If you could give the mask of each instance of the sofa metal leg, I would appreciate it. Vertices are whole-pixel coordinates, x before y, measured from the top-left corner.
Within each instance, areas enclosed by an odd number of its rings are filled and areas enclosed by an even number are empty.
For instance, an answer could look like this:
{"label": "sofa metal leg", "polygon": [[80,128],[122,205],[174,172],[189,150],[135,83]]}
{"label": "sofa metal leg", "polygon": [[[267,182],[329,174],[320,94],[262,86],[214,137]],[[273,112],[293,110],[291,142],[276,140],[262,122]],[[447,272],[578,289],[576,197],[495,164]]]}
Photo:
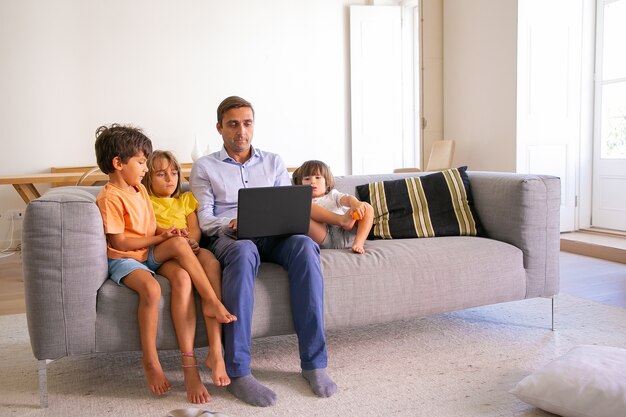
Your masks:
{"label": "sofa metal leg", "polygon": [[48,401],[47,378],[47,365],[50,360],[38,360],[38,378],[40,401],[40,408],[48,408]]}

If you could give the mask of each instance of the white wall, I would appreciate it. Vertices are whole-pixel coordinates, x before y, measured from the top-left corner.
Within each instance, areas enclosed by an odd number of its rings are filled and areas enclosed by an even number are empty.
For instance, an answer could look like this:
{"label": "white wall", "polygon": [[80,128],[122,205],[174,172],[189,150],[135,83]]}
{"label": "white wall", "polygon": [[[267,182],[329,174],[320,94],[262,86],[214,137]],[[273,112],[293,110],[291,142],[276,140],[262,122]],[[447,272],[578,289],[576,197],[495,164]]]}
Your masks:
{"label": "white wall", "polygon": [[[183,0],[56,0],[52,2],[32,0],[0,0],[0,138],[1,144],[0,175],[46,172],[53,166],[95,165],[94,132],[99,125],[115,122],[128,123],[142,127],[153,141],[155,148],[173,149],[181,161],[189,161],[195,135],[216,150],[222,145],[215,128],[215,108],[228,95],[241,95],[255,105],[257,117],[254,144],[261,148],[280,153],[288,166],[296,166],[307,159],[321,159],[329,163],[336,175],[349,174],[349,127],[348,4],[368,4],[366,0],[301,0],[292,2],[277,0]],[[11,186],[0,186],[0,215],[13,208],[24,208],[24,204]],[[0,219],[0,241],[7,241],[8,223],[4,214]]]}
{"label": "white wall", "polygon": [[516,106],[517,0],[444,0],[443,13],[443,38],[444,64],[443,68],[444,104],[444,138],[457,141],[453,165],[468,165],[471,170],[516,171]]}

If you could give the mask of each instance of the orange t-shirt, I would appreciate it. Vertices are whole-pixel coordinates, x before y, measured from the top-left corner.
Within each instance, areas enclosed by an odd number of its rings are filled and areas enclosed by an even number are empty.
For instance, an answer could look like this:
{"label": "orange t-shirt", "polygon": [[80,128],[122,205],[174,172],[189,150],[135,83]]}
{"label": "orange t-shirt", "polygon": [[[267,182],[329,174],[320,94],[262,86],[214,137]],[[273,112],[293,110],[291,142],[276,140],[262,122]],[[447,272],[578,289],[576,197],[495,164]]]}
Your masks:
{"label": "orange t-shirt", "polygon": [[[106,183],[97,197],[96,201],[102,216],[105,234],[118,234],[122,233],[127,237],[133,238],[154,236],[156,231],[156,220],[148,193],[143,185],[136,187],[134,192],[123,190],[110,183]],[[147,261],[148,247],[130,251],[120,251],[111,247],[107,241],[107,257],[111,259],[130,258],[142,262]]]}

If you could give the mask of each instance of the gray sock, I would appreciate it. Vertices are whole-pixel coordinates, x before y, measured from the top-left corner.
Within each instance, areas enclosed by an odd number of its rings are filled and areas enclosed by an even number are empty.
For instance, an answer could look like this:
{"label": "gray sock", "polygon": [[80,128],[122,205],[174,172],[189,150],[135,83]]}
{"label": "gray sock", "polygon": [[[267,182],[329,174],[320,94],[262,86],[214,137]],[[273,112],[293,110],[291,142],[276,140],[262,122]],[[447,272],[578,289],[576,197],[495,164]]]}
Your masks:
{"label": "gray sock", "polygon": [[329,397],[333,395],[337,390],[337,386],[326,372],[326,369],[322,368],[323,369],[302,370],[302,375],[309,383],[313,392],[317,395],[321,397]]}
{"label": "gray sock", "polygon": [[227,387],[228,391],[232,393],[237,398],[249,404],[256,406],[265,407],[274,405],[277,400],[276,394],[270,389],[260,384],[251,374],[240,377],[231,377],[231,382]]}

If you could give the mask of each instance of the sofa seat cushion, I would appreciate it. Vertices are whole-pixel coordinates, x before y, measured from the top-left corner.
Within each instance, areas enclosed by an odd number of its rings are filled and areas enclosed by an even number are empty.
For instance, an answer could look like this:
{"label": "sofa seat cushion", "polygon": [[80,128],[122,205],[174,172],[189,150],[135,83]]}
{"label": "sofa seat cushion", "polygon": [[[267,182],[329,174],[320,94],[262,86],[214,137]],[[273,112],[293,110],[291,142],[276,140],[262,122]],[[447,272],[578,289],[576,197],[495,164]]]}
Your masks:
{"label": "sofa seat cushion", "polygon": [[523,299],[526,291],[526,274],[523,266],[522,251],[511,245],[498,241],[477,237],[443,237],[439,238],[367,241],[364,255],[355,255],[348,250],[336,251],[322,251],[322,263],[325,280],[326,328],[341,328],[377,322],[385,322],[429,315],[487,304]]}
{"label": "sofa seat cushion", "polygon": [[[355,254],[350,250],[325,249],[321,251],[321,263],[324,276],[325,294],[324,308],[326,329],[338,329],[423,316],[487,304],[523,299],[526,293],[526,279],[521,250],[503,242],[477,237],[442,237],[429,239],[378,240],[366,242],[366,253],[362,255]],[[253,337],[257,337],[293,333],[288,295],[288,283],[286,274],[280,266],[263,263],[259,273],[255,290],[255,307],[253,319]]]}
{"label": "sofa seat cushion", "polygon": [[[137,293],[127,287],[115,284],[111,279],[107,279],[98,292],[97,298],[96,339],[96,351],[103,352],[137,351],[141,350],[137,317],[137,311],[139,300]],[[178,348],[177,342],[170,313],[171,291],[169,281],[160,275],[155,276],[161,287],[161,300],[159,306],[159,319],[157,337],[157,348],[165,350]],[[196,295],[196,304],[198,315],[196,326],[196,346],[207,346],[207,337],[204,322],[202,318],[199,300]]]}
{"label": "sofa seat cushion", "polygon": [[[97,296],[96,341],[96,352],[107,352],[136,351],[141,349],[137,319],[138,295],[129,288],[118,285],[108,278],[99,290]],[[269,263],[261,263],[257,280],[260,284],[255,287],[255,296],[259,312],[255,311],[255,316],[253,326],[257,333],[270,334],[290,334],[294,332],[291,316],[286,272],[281,266]],[[170,312],[171,290],[168,280],[160,275],[155,276],[161,287],[161,301],[159,307],[159,318],[157,340],[157,349],[178,349]],[[197,316],[195,346],[200,347],[209,345],[206,330],[202,316],[199,296],[196,293],[196,306]],[[264,284],[270,280],[272,284]]]}
{"label": "sofa seat cushion", "polygon": [[[526,289],[521,249],[502,242],[478,237],[441,237],[429,239],[377,240],[366,242],[366,253],[362,255],[355,254],[350,250],[321,250],[321,260],[325,289],[325,324],[327,329],[336,329],[397,320],[524,298]],[[96,327],[96,341],[98,351],[140,350],[139,337],[129,340],[128,334],[138,335],[136,312],[139,298],[133,291],[107,280],[98,293],[98,309]],[[287,274],[281,266],[269,263],[261,263],[255,289],[255,307],[253,316],[252,337],[259,337],[294,333],[291,312]],[[159,349],[177,349],[169,310],[170,294],[169,283],[162,277],[156,276],[162,288],[162,297],[157,345]],[[198,346],[207,344],[203,320],[199,317],[196,330]]]}

